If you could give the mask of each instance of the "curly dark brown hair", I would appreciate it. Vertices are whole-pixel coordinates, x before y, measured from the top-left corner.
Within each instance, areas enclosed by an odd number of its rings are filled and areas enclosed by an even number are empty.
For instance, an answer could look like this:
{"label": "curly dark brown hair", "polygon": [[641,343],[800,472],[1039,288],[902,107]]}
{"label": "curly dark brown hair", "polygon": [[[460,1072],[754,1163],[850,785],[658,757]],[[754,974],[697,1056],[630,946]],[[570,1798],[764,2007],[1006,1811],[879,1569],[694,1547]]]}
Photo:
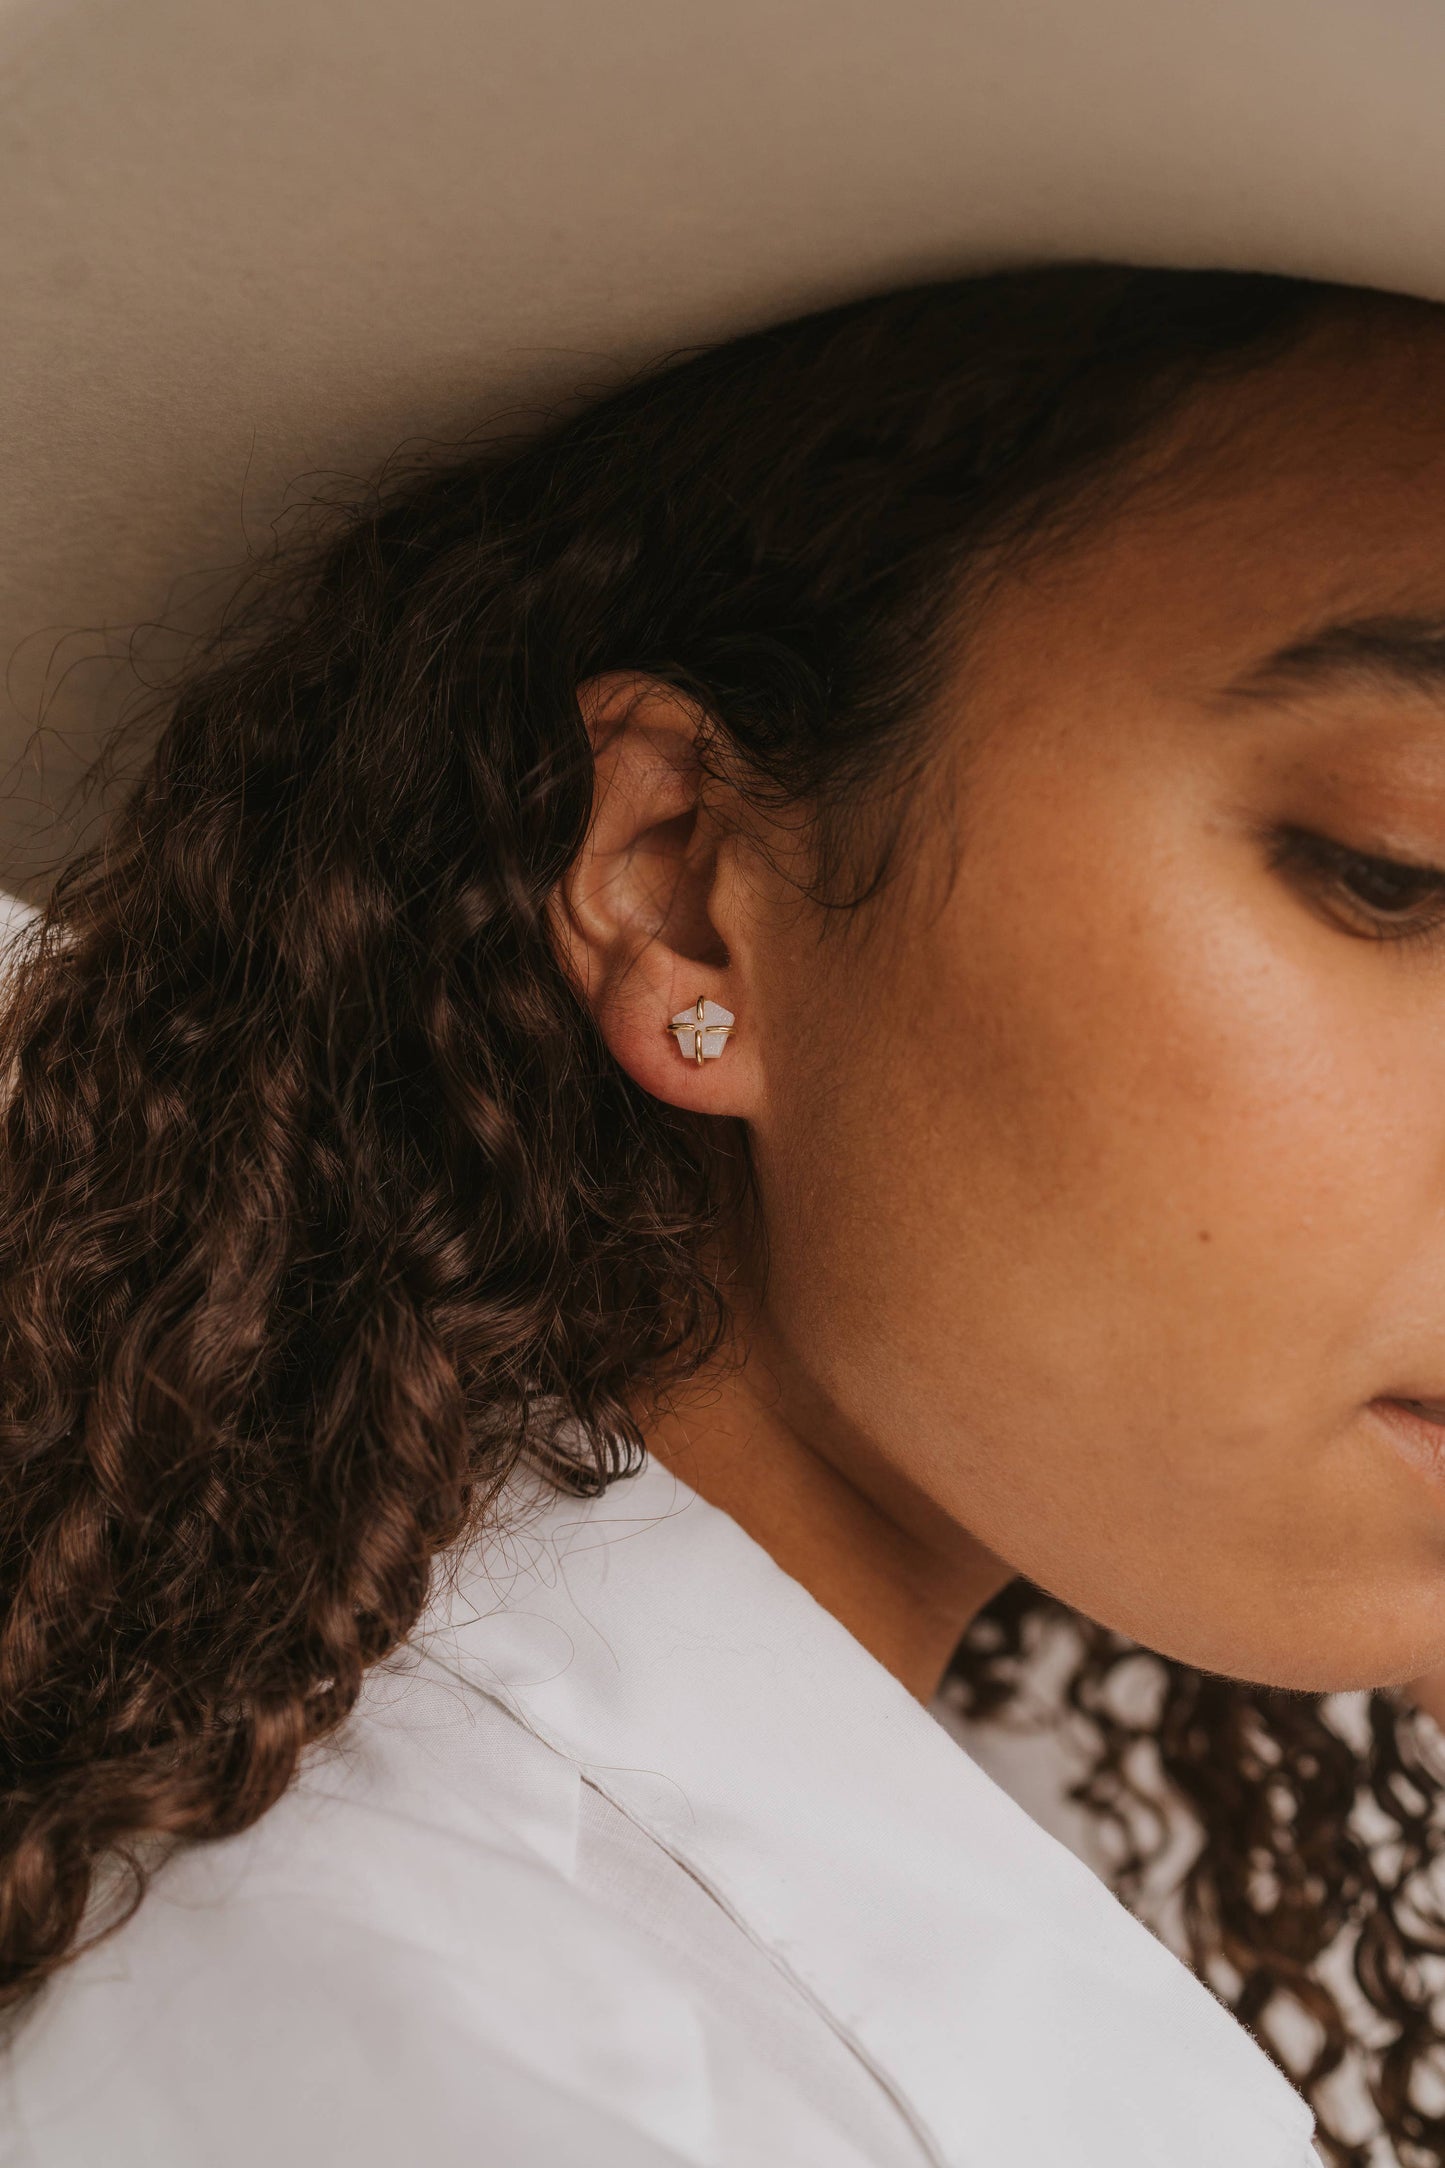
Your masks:
{"label": "curly dark brown hair", "polygon": [[[42,915],[10,955],[0,1061],[7,1082],[0,1184],[0,2004],[17,2010],[70,1956],[129,1915],[166,1848],[246,1828],[282,1795],[304,1750],[346,1719],[365,1671],[415,1628],[439,1557],[470,1534],[523,1454],[584,1490],[623,1474],[645,1451],[644,1392],[707,1362],[727,1332],[713,1246],[757,1196],[743,1128],[657,1103],[617,1067],[549,944],[545,901],[585,838],[594,780],[577,687],[604,670],[654,674],[697,704],[704,760],[763,802],[808,812],[819,902],[850,911],[886,886],[931,697],[984,568],[1097,505],[1151,431],[1203,385],[1276,358],[1323,320],[1384,304],[1305,281],[1082,264],[935,283],[831,309],[648,370],[578,406],[398,467],[252,570],[225,622],[141,725],[145,755],[102,839],[58,868]],[[1192,1962],[1279,2057],[1266,2017],[1279,1996],[1313,2014],[1323,2043],[1296,2079],[1314,2100],[1348,2033],[1316,1960],[1349,1927],[1359,1985],[1392,2034],[1370,2065],[1377,2114],[1407,2168],[1445,2160],[1445,2124],[1411,2093],[1434,2043],[1422,1961],[1445,1937],[1420,1888],[1439,1847],[1438,1776],[1417,1718],[1378,1696],[1366,1754],[1331,1732],[1317,1700],[1221,1681],[1155,1659],[1165,1686],[1154,1736],[1163,1784],[1205,1833],[1185,1894]],[[1018,1582],[984,1612],[958,1653],[951,1690],[983,1720],[1007,1707],[1051,1598]],[[1099,1740],[1088,1805],[1122,1824],[1137,1737],[1107,1692],[1131,1646],[1089,1627],[1068,1696]],[[1394,1848],[1361,1839],[1351,1817],[1363,1792],[1386,1817]],[[1321,2126],[1331,2160],[1359,2168],[1367,2153]],[[97,1915],[101,1868],[120,1864],[119,1902]],[[1146,1846],[1135,1843],[1116,1879],[1134,1897]]]}

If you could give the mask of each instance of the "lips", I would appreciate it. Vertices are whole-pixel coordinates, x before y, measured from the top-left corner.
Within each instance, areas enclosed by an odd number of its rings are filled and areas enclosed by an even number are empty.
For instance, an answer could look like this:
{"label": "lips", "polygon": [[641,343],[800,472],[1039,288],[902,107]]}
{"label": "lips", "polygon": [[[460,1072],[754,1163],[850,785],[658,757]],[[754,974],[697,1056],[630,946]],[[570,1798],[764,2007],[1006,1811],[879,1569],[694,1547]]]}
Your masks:
{"label": "lips", "polygon": [[1445,1397],[1431,1398],[1393,1394],[1377,1396],[1376,1404],[1403,1408],[1427,1421],[1445,1426]]}
{"label": "lips", "polygon": [[1397,1451],[1404,1460],[1438,1485],[1445,1481],[1445,1398],[1418,1396],[1392,1395],[1376,1397],[1369,1405],[1378,1416]]}

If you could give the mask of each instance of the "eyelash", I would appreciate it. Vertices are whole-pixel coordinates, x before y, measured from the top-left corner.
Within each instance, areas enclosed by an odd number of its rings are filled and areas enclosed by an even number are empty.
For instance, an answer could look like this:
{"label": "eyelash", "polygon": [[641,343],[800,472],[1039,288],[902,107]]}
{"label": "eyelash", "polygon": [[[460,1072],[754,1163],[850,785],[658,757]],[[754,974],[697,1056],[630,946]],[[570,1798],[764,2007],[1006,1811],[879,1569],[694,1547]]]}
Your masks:
{"label": "eyelash", "polygon": [[[1445,941],[1445,869],[1361,852],[1310,831],[1288,827],[1275,831],[1271,840],[1270,865],[1305,876],[1318,886],[1322,883],[1345,897],[1351,911],[1368,919],[1374,930],[1359,937],[1403,945]],[[1404,919],[1377,901],[1373,903],[1349,890],[1350,878],[1414,883],[1417,902],[1427,900],[1424,918]]]}

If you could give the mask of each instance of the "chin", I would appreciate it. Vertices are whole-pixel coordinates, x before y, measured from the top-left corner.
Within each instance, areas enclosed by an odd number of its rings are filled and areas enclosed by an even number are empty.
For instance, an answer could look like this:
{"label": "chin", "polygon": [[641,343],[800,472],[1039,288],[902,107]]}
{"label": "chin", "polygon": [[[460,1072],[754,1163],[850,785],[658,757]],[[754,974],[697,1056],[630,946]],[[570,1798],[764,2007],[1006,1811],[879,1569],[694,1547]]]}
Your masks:
{"label": "chin", "polygon": [[[1292,1692],[1315,1694],[1397,1688],[1445,1665],[1445,1556],[1438,1541],[1419,1541],[1419,1529],[1391,1543],[1379,1529],[1373,1544],[1358,1531],[1311,1565],[1297,1556],[1262,1570],[1260,1559],[1215,1561],[1203,1573],[1197,1556],[1172,1573],[1159,1561],[1148,1586],[1129,1592],[1116,1585],[1107,1605],[1078,1604],[1085,1614],[1167,1659],[1218,1677]],[[1362,1551],[1353,1574],[1344,1569],[1353,1545]]]}
{"label": "chin", "polygon": [[1424,1591],[1416,1588],[1357,1592],[1353,1602],[1336,1587],[1329,1604],[1300,1604],[1286,1620],[1257,1619],[1250,1632],[1178,1632],[1148,1639],[1146,1645],[1198,1670],[1246,1683],[1309,1695],[1398,1688],[1445,1664],[1445,1580]]}

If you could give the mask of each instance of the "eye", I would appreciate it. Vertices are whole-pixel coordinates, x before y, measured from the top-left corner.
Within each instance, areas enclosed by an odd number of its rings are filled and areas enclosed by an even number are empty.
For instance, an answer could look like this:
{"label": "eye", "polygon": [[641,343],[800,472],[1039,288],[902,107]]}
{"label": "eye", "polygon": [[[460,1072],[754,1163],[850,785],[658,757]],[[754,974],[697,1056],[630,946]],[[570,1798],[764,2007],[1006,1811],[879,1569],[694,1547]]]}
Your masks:
{"label": "eye", "polygon": [[1445,940],[1445,868],[1361,852],[1307,830],[1285,826],[1271,837],[1270,864],[1301,878],[1330,904],[1334,914],[1352,920],[1351,929],[1363,937],[1396,942]]}

